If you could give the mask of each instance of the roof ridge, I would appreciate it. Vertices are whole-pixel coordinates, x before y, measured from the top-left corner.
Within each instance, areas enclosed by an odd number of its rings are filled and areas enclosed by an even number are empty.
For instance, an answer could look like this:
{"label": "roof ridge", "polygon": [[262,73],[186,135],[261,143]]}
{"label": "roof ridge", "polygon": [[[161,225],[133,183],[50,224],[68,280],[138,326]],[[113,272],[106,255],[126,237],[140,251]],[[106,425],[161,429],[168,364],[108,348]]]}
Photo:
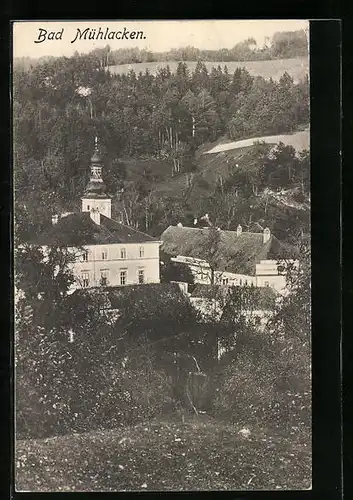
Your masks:
{"label": "roof ridge", "polygon": [[[204,227],[198,227],[184,226],[170,225],[165,231],[169,229],[169,228],[188,229],[201,231],[205,229],[209,229],[210,226]],[[262,236],[262,233],[253,232],[247,231],[243,231],[240,235],[240,236],[245,234],[250,235]],[[237,232],[236,230],[224,229],[219,228],[221,232],[226,233],[236,234]]]}

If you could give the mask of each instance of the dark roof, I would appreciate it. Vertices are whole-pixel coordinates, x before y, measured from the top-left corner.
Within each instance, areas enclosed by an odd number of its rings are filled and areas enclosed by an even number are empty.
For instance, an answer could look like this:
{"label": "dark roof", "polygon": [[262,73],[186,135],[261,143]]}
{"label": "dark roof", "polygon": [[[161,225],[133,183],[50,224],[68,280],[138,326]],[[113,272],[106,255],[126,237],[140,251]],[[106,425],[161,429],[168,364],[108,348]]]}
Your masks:
{"label": "dark roof", "polygon": [[184,301],[186,300],[184,295],[181,291],[179,286],[175,283],[157,283],[153,284],[147,284],[112,287],[107,288],[109,299],[113,307],[118,308],[125,304],[125,300],[137,302],[152,300],[158,303],[162,309],[168,305],[172,308],[173,301],[177,299]]}
{"label": "dark roof", "polygon": [[[193,312],[192,306],[187,296],[181,290],[177,283],[156,283],[154,284],[128,285],[124,286],[104,287],[99,287],[84,289],[77,289],[72,295],[74,301],[76,297],[89,297],[96,298],[103,304],[114,310],[123,310],[125,315],[129,316],[129,309],[138,309],[146,320],[151,321],[155,324],[155,317],[156,313],[162,315],[165,319],[169,317],[175,319],[175,312],[183,313],[186,311]],[[181,315],[179,320],[184,321]]]}
{"label": "dark roof", "polygon": [[57,224],[53,225],[45,231],[33,238],[30,243],[41,245],[76,246],[115,243],[135,243],[151,241],[158,241],[157,239],[150,236],[135,229],[108,218],[101,214],[100,217],[100,225],[96,224],[91,218],[89,212],[83,212],[69,215],[60,219]]}
{"label": "dark roof", "polygon": [[[236,231],[232,231],[220,230],[220,239],[215,257],[217,261],[216,269],[219,270],[249,274],[255,274],[255,266],[260,260],[267,259],[293,258],[295,255],[295,248],[282,244],[277,238],[271,235],[269,241],[263,244],[263,233],[242,232],[238,237]],[[161,235],[162,245],[161,250],[172,256],[181,255],[209,260],[209,251],[211,242],[210,235],[211,229],[207,228],[203,229],[188,227],[169,226]]]}

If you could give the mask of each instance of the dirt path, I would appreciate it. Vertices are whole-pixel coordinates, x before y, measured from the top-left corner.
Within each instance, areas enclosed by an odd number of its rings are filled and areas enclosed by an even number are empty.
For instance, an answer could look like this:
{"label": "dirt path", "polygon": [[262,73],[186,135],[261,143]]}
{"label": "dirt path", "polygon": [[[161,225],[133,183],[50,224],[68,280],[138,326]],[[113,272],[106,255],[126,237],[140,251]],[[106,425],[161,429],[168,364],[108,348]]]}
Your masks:
{"label": "dirt path", "polygon": [[309,130],[305,130],[292,134],[288,134],[268,136],[257,137],[218,145],[202,154],[210,154],[242,148],[252,146],[255,142],[259,141],[264,142],[271,144],[276,144],[282,142],[286,145],[291,145],[298,151],[306,149],[309,149]]}

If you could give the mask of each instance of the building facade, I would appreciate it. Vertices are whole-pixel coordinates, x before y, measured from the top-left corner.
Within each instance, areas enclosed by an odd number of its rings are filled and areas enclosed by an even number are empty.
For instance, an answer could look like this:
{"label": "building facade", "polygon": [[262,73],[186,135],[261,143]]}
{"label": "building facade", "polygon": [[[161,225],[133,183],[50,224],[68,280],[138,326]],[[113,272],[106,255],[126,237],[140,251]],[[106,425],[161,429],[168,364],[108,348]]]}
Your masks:
{"label": "building facade", "polygon": [[[208,284],[232,286],[244,286],[269,287],[280,293],[286,293],[286,283],[284,273],[280,270],[284,261],[295,262],[295,249],[280,242],[267,227],[259,232],[244,232],[239,224],[237,231],[222,230],[210,227],[197,228],[193,227],[185,227],[179,224],[175,226],[170,226],[161,234],[162,250],[171,256],[171,261],[188,266],[193,275],[195,284]],[[213,252],[213,271],[208,258],[209,250],[215,240],[217,241],[217,248]],[[216,239],[215,235],[215,229],[218,235]]]}
{"label": "building facade", "polygon": [[106,188],[102,175],[103,166],[96,139],[94,153],[91,159],[90,178],[82,199],[81,213],[68,213],[52,216],[52,227],[38,236],[35,243],[47,248],[51,246],[65,247],[72,256],[70,266],[75,277],[75,283],[72,289],[100,286],[123,286],[128,285],[160,282],[160,274],[159,251],[161,242],[157,239],[112,219],[111,197],[106,193]]}
{"label": "building facade", "polygon": [[143,241],[135,243],[113,243],[101,245],[86,245],[83,252],[71,266],[80,287],[103,286],[120,286],[136,284],[153,283],[159,283],[159,242],[149,241]]}

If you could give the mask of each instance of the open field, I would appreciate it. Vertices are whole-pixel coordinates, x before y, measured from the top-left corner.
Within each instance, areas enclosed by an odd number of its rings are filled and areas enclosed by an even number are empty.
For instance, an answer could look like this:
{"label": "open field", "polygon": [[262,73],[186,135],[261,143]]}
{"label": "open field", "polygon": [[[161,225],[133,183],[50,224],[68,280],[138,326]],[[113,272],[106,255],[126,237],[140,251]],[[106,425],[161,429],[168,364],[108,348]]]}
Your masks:
{"label": "open field", "polygon": [[[230,74],[233,74],[236,69],[240,67],[247,69],[252,76],[261,76],[267,79],[271,78],[278,81],[285,71],[297,82],[304,78],[308,71],[308,60],[305,56],[301,58],[283,59],[259,61],[241,61],[219,62],[212,62],[206,61],[204,62],[208,70],[211,71],[213,67],[221,66],[222,68],[226,65]],[[113,74],[123,74],[128,72],[132,69],[137,73],[144,72],[148,69],[151,74],[155,75],[160,68],[165,68],[168,64],[171,71],[175,73],[178,63],[175,61],[165,61],[161,62],[138,63],[109,66],[109,71]],[[185,61],[192,72],[196,68],[197,61]]]}
{"label": "open field", "polygon": [[278,432],[250,428],[250,436],[244,436],[237,426],[222,423],[206,416],[190,417],[184,423],[176,421],[153,421],[130,428],[116,430],[98,431],[39,440],[18,441],[16,448],[16,491],[137,491],[238,490],[265,489],[269,490],[298,489],[309,489],[311,484],[311,456],[309,436],[294,429]]}

